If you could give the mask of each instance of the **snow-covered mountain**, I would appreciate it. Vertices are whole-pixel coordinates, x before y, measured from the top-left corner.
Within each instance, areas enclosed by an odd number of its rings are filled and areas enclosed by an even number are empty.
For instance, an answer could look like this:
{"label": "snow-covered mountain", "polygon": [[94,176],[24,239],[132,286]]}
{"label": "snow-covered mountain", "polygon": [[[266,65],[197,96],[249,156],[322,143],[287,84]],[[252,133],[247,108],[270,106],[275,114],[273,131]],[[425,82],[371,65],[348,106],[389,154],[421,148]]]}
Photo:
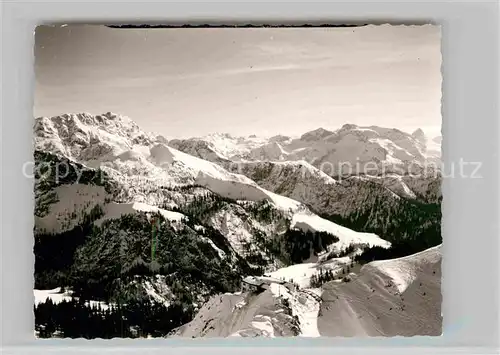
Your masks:
{"label": "snow-covered mountain", "polygon": [[[187,139],[175,139],[170,142],[171,146],[187,153],[192,154],[206,160],[210,160],[210,157],[215,157],[215,159],[221,159],[230,160],[235,157],[245,156],[251,152],[251,151],[269,143],[286,141],[288,137],[278,136],[272,137],[269,139],[262,137],[251,136],[245,137],[235,137],[226,133],[215,133],[200,137],[195,137]],[[202,142],[201,146],[206,147],[206,151],[197,152],[197,147],[200,147],[200,142]]]}
{"label": "snow-covered mountain", "polygon": [[186,140],[176,140],[174,143],[179,149],[192,154],[198,154],[196,147],[203,141],[206,146],[206,151],[200,152],[198,156],[204,159],[220,162],[221,158],[234,162],[259,161],[296,161],[303,160],[329,174],[333,176],[340,174],[365,173],[378,173],[383,169],[394,172],[409,173],[408,169],[421,169],[427,163],[433,163],[439,168],[440,147],[437,139],[429,140],[420,129],[411,134],[406,133],[399,130],[373,126],[363,127],[351,124],[346,124],[337,130],[331,131],[321,128],[306,133],[295,139],[283,136],[277,136],[269,138],[234,138],[229,135],[215,135],[199,138],[193,138]]}
{"label": "snow-covered mountain", "polygon": [[437,246],[415,254],[397,259],[375,261],[363,266],[359,273],[351,282],[343,283],[329,283],[324,285],[320,314],[318,318],[318,325],[319,333],[324,336],[412,336],[416,334],[424,336],[437,336],[442,334],[442,319],[441,306],[442,302],[441,287],[441,263],[442,257],[441,246]]}
{"label": "snow-covered mountain", "polygon": [[90,163],[94,162],[98,163],[113,159],[129,151],[133,157],[133,147],[138,146],[150,146],[161,143],[166,144],[167,140],[161,136],[156,136],[143,132],[136,123],[127,117],[108,112],[101,115],[92,115],[88,113],[66,114],[49,118],[45,117],[36,118],[34,126],[35,149],[61,154],[67,158]]}
{"label": "snow-covered mountain", "polygon": [[[353,177],[342,180],[335,179],[305,161],[287,161],[285,162],[253,162],[241,163],[234,167],[239,173],[249,177],[265,189],[301,202],[322,214],[338,214],[345,215],[355,210],[360,206],[367,203],[367,199],[372,199],[378,196],[388,201],[400,199],[394,192],[399,188],[402,193],[414,198],[413,193],[402,180],[400,176],[395,176],[396,183],[388,187],[383,186],[376,178],[361,178]],[[382,185],[379,188],[369,181]],[[384,177],[384,182],[389,180]]]}
{"label": "snow-covered mountain", "polygon": [[35,124],[35,149],[61,155],[89,167],[102,168],[117,179],[125,182],[129,178],[133,179],[137,177],[143,178],[147,181],[155,181],[159,184],[170,185],[193,184],[200,174],[236,182],[249,182],[247,178],[228,173],[217,165],[192,156],[167,146],[166,141],[160,136],[156,136],[144,132],[131,120],[125,117],[110,113],[94,116],[85,113],[58,116],[49,118],[43,117],[37,118]]}
{"label": "snow-covered mountain", "polygon": [[425,144],[427,140],[427,136],[426,138],[424,131],[422,129],[418,128],[412,133],[412,137],[423,144]]}
{"label": "snow-covered mountain", "polygon": [[[271,269],[287,265],[288,251],[278,249],[271,251],[271,243],[283,243],[279,238],[285,238],[288,229],[297,229],[305,233],[328,233],[336,238],[335,242],[324,246],[324,251],[341,250],[353,243],[387,247],[391,244],[374,234],[358,232],[318,216],[304,203],[268,190],[246,176],[230,172],[218,164],[192,156],[166,145],[163,137],[143,132],[131,119],[108,113],[103,115],[71,114],[49,118],[37,118],[35,122],[35,155],[36,165],[35,194],[36,198],[35,229],[36,234],[64,235],[84,230],[89,223],[101,228],[131,215],[140,219],[143,214],[150,216],[159,214],[175,230],[188,230],[207,242],[220,258],[225,259],[231,264],[240,258],[248,258],[251,267],[258,266]],[[225,238],[224,244],[205,235],[207,228]],[[326,182],[332,178],[323,175]]]}
{"label": "snow-covered mountain", "polygon": [[[265,189],[301,202],[321,214],[335,214],[346,216],[359,214],[360,209],[377,204],[392,205],[392,210],[397,212],[400,197],[426,203],[439,201],[441,197],[440,189],[441,179],[435,168],[439,169],[440,152],[439,137],[429,141],[420,128],[411,135],[395,129],[382,128],[377,126],[363,127],[346,124],[340,130],[330,131],[322,128],[306,133],[297,139],[281,136],[269,141],[260,140],[261,146],[250,149],[257,142],[253,140],[250,146],[244,138],[239,138],[239,143],[232,141],[242,149],[232,149],[239,154],[226,156],[224,161],[217,160],[219,164],[231,171],[248,177]],[[218,151],[215,140],[209,143],[202,140],[193,139],[183,142],[189,146],[201,142],[210,146],[212,151]],[[338,176],[338,167],[344,168],[345,176]],[[205,159],[211,160],[210,155],[204,154]],[[363,165],[372,169],[364,171]]]}
{"label": "snow-covered mountain", "polygon": [[[285,146],[295,157],[305,159],[318,167],[322,164],[329,163],[335,167],[342,163],[349,163],[353,166],[358,162],[363,166],[370,162],[382,163],[389,169],[414,164],[424,164],[428,158],[426,140],[421,138],[425,136],[421,130],[421,135],[414,136],[399,130],[374,126],[363,127],[351,124],[346,124],[339,129],[334,131],[320,129],[306,133],[299,139],[293,140],[289,145]],[[341,172],[340,168],[337,173]]]}
{"label": "snow-covered mountain", "polygon": [[[37,118],[35,126],[35,149],[58,154],[84,165],[101,169],[122,186],[122,190],[128,191],[126,203],[144,202],[144,192],[136,191],[166,186],[170,187],[196,185],[202,186],[223,197],[236,200],[263,201],[270,201],[274,208],[283,212],[293,221],[310,221],[298,224],[307,230],[324,231],[335,231],[345,243],[358,239],[355,234],[348,231],[344,233],[339,231],[344,230],[332,222],[324,220],[314,215],[305,204],[287,197],[268,191],[246,176],[230,172],[219,165],[190,155],[166,145],[156,135],[144,133],[132,120],[111,113],[95,116],[87,114],[77,114],[58,116],[50,118]],[[162,199],[152,204],[177,206],[177,202],[164,195]],[[376,242],[376,238],[366,235],[369,240],[386,246],[385,241]],[[96,197],[91,194],[90,199]]]}
{"label": "snow-covered mountain", "polygon": [[[296,267],[308,275],[318,265],[338,265],[347,250],[377,247],[386,250],[403,239],[412,243],[412,249],[434,243],[438,218],[439,184],[432,178],[425,180],[394,174],[389,178],[354,176],[338,179],[323,170],[318,162],[331,158],[340,159],[363,151],[366,162],[379,159],[397,164],[403,159],[425,161],[425,143],[403,132],[376,127],[362,128],[348,124],[338,131],[316,130],[295,139],[280,135],[269,138],[241,137],[219,134],[185,140],[167,140],[161,135],[145,132],[129,118],[108,112],[99,116],[85,113],[36,118],[34,126],[35,164],[35,281],[40,294],[64,286],[65,293],[107,304],[143,302],[163,303],[180,320],[191,320],[200,310],[209,299],[232,305],[254,302],[241,295],[234,295],[242,276],[268,273],[280,277]],[[268,325],[285,324],[278,334],[311,334],[309,319],[319,308],[316,294],[280,285],[259,297],[272,316],[253,307],[252,315],[244,315],[249,325],[239,335],[272,333]],[[286,311],[280,316],[282,307],[268,308],[267,302],[276,298],[276,293],[289,295],[283,306]],[[153,260],[151,235],[153,227],[158,239],[157,260]],[[227,300],[220,293],[233,293]],[[307,270],[302,268],[311,263],[316,266]],[[58,253],[51,252],[60,245]]]}
{"label": "snow-covered mountain", "polygon": [[[338,274],[344,265],[335,260],[325,264],[304,264],[277,271],[273,274],[274,278],[261,278],[266,282],[260,292],[242,292],[215,296],[205,305],[191,322],[176,329],[173,336],[199,337],[258,336],[273,337],[284,337],[294,334],[306,337],[333,336],[387,336],[440,335],[442,330],[441,303],[441,251],[439,246],[412,255],[397,259],[376,261],[366,264],[357,273],[350,273],[347,277],[327,282],[318,288],[310,288],[308,283],[295,284],[295,280],[303,280],[305,275],[318,275],[320,270],[333,270],[333,274]],[[286,274],[286,282],[279,276]],[[294,284],[287,282],[290,278],[294,280]]]}

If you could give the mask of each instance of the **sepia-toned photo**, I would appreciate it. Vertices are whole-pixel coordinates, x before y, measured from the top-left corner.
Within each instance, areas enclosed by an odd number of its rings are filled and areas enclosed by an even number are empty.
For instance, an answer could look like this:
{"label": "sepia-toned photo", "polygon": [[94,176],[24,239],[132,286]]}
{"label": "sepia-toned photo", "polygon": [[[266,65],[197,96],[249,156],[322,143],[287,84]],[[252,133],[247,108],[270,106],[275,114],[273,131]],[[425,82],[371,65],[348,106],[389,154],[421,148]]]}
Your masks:
{"label": "sepia-toned photo", "polygon": [[70,24],[38,27],[35,34],[34,161],[24,170],[35,178],[34,247],[35,262],[34,291],[35,336],[39,338],[156,338],[441,336],[442,332],[441,258],[441,184],[443,176],[441,157],[441,27],[432,25],[407,26],[377,25],[321,27],[236,27],[164,28]]}

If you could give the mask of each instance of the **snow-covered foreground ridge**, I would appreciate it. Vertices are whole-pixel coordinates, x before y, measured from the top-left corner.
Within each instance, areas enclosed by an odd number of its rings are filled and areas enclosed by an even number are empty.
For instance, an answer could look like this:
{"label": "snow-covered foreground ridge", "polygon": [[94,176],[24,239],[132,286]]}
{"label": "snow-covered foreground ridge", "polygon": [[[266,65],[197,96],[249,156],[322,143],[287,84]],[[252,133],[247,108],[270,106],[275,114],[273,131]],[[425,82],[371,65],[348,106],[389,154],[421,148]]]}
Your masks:
{"label": "snow-covered foreground ridge", "polygon": [[171,336],[176,337],[251,337],[260,336],[273,338],[278,337],[296,336],[307,337],[320,337],[317,325],[317,318],[320,306],[319,297],[310,292],[294,288],[289,284],[281,284],[274,282],[270,282],[265,291],[259,293],[249,292],[240,292],[214,296],[205,304],[192,321],[175,330]]}
{"label": "snow-covered foreground ridge", "polygon": [[[396,174],[383,184],[373,183],[379,179],[334,179],[307,161],[319,154],[336,154],[332,149],[365,146],[369,149],[382,142],[391,153],[385,159],[418,154],[422,136],[409,137],[396,131],[348,126],[337,132],[316,130],[296,139],[278,136],[267,140],[249,139],[252,143],[237,159],[242,170],[232,170],[228,156],[246,141],[239,139],[215,155],[207,144],[172,143],[155,134],[145,133],[131,120],[112,113],[101,115],[79,114],[37,119],[35,126],[35,161],[44,163],[49,173],[58,173],[57,164],[66,164],[77,170],[59,181],[39,176],[35,177],[35,242],[38,268],[35,294],[36,304],[50,298],[55,304],[70,299],[71,291],[93,300],[104,300],[112,312],[114,302],[126,296],[132,301],[146,301],[174,312],[169,326],[162,329],[162,337],[175,328],[181,336],[299,336],[316,337],[325,334],[325,314],[330,314],[342,328],[328,325],[335,332],[353,334],[392,333],[377,319],[366,325],[358,319],[369,319],[376,313],[386,315],[385,308],[402,307],[398,297],[403,294],[428,302],[423,293],[435,295],[439,280],[432,273],[437,257],[428,251],[405,258],[373,262],[361,268],[353,259],[366,246],[390,247],[388,240],[399,242],[399,236],[392,233],[394,224],[401,236],[425,235],[411,232],[421,221],[435,223],[438,214],[422,213],[406,198],[429,200],[437,199],[423,193],[438,186],[432,181],[414,181]],[[244,282],[246,276],[267,274],[268,287],[255,293]],[[427,320],[418,313],[434,316],[435,305],[424,306],[411,312],[411,320],[420,325]],[[339,308],[332,314],[331,295],[346,294]],[[279,161],[256,161],[274,153],[279,155]],[[119,288],[105,291],[116,286],[107,270],[120,278]],[[415,288],[420,282],[429,288],[415,296]],[[231,138],[221,134],[212,144],[220,143]],[[375,313],[365,309],[366,302],[378,307]],[[380,234],[357,232],[356,228],[380,232]],[[321,233],[301,233],[296,230],[330,233],[337,238]],[[372,289],[379,290],[378,301],[371,296]],[[60,293],[56,286],[64,286],[66,293]],[[58,258],[65,259],[66,264],[60,267]],[[367,152],[366,159],[378,158]],[[381,159],[383,151],[374,149]],[[136,313],[149,314],[141,309]]]}
{"label": "snow-covered foreground ridge", "polygon": [[387,260],[375,261],[368,264],[364,267],[365,271],[369,270],[370,268],[374,268],[391,278],[401,294],[417,279],[419,268],[423,265],[437,263],[441,258],[441,254],[442,244],[439,245],[415,254],[400,258]]}
{"label": "snow-covered foreground ridge", "polygon": [[[177,329],[171,336],[192,337],[225,337],[234,336],[251,337],[255,336],[274,337],[288,336],[296,324],[297,336],[308,337],[332,336],[423,335],[435,335],[441,328],[440,266],[441,258],[441,245],[403,258],[372,262],[365,265],[357,275],[352,274],[350,282],[335,281],[324,284],[321,289],[309,289],[305,283],[301,285],[300,277],[319,266],[311,263],[295,265],[275,271],[271,277],[256,277],[254,281],[265,281],[259,291],[238,292],[233,294],[217,295],[204,305],[193,321]],[[403,291],[398,283],[402,270],[414,276]],[[298,288],[286,281],[282,281],[281,277],[292,278],[300,284]],[[333,259],[332,265],[342,261]]]}
{"label": "snow-covered foreground ridge", "polygon": [[403,258],[372,262],[365,265],[351,282],[343,283],[330,282],[323,286],[322,300],[318,326],[321,336],[408,336],[423,335],[431,336],[442,335],[442,318],[441,271],[442,249],[440,245]]}
{"label": "snow-covered foreground ridge", "polygon": [[[35,148],[64,156],[87,166],[100,167],[120,183],[137,189],[143,181],[161,186],[201,185],[222,196],[236,200],[244,200],[257,201],[268,200],[278,209],[284,212],[292,221],[292,226],[303,230],[322,231],[332,233],[340,239],[337,247],[341,248],[352,243],[363,243],[388,247],[389,243],[374,234],[356,232],[319,217],[313,213],[302,203],[266,190],[246,176],[233,173],[214,163],[185,153],[168,146],[166,140],[160,136],[143,132],[134,122],[127,118],[111,113],[95,116],[87,114],[71,114],[48,118],[44,117],[36,119],[35,130]],[[123,213],[135,210],[146,210],[153,211],[155,207],[143,205],[122,205],[108,207],[106,213],[108,217],[118,217]],[[143,201],[132,200],[131,203]]]}

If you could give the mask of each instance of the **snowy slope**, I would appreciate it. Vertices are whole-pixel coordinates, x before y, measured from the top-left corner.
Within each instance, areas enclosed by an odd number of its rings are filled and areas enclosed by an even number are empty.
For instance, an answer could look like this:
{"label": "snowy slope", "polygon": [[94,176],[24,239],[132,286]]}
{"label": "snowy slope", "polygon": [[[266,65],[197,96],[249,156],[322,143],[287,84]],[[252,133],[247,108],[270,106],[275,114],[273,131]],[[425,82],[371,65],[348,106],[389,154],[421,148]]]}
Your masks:
{"label": "snowy slope", "polygon": [[152,280],[146,280],[142,282],[142,287],[148,297],[155,301],[163,304],[166,306],[170,305],[173,294],[169,286],[166,284],[164,275],[155,275]]}
{"label": "snowy slope", "polygon": [[[318,130],[314,131],[304,139],[283,139],[280,143],[280,149],[286,152],[286,158],[281,152],[264,154],[265,148],[273,145],[267,143],[258,148],[259,156],[246,155],[245,162],[236,157],[234,162],[219,163],[231,172],[247,176],[256,182],[260,187],[303,203],[319,213],[330,214],[348,215],[365,204],[367,199],[373,199],[377,196],[385,200],[397,200],[399,196],[414,199],[422,199],[426,202],[434,202],[440,195],[438,185],[432,186],[438,178],[431,174],[422,176],[413,171],[430,159],[437,157],[427,155],[425,142],[401,131],[372,126],[367,128],[353,125],[345,125],[342,129],[335,131]],[[355,169],[359,159],[360,172],[364,174],[363,161],[369,168],[366,175],[346,177],[336,180],[330,176],[337,173],[337,163],[346,168],[350,166]],[[384,187],[376,192],[371,186],[362,186],[365,181],[379,184]],[[359,178],[357,186],[350,184],[345,185],[341,183],[352,178]],[[400,174],[406,170],[405,166],[411,168],[414,176]],[[386,172],[382,177],[378,169],[383,165]],[[284,157],[287,161],[278,161]],[[342,165],[343,162],[351,165]]]}
{"label": "snowy slope", "polygon": [[353,252],[353,253],[346,256],[334,258],[327,258],[329,253],[326,253],[320,256],[316,262],[306,262],[283,267],[269,273],[270,277],[281,280],[291,281],[300,288],[316,294],[321,295],[322,291],[320,288],[311,288],[311,279],[314,275],[318,277],[323,273],[332,272],[334,276],[341,277],[343,274],[345,268],[353,263],[353,256],[360,253],[362,249],[358,246]]}
{"label": "snowy slope", "polygon": [[217,165],[194,157],[167,146],[164,138],[143,132],[133,121],[128,118],[111,113],[94,116],[83,112],[83,114],[70,114],[48,118],[44,117],[37,118],[35,122],[35,147],[40,150],[61,154],[66,157],[91,167],[103,167],[125,181],[130,177],[140,176],[146,179],[152,179],[160,183],[193,183],[200,171],[213,177],[231,180],[244,180],[227,173]]}
{"label": "snowy slope", "polygon": [[280,143],[276,142],[271,142],[258,147],[253,149],[244,157],[247,159],[261,161],[280,161],[287,160],[290,153],[286,151]]}
{"label": "snowy slope", "polygon": [[368,271],[370,268],[374,268],[391,278],[401,294],[417,279],[421,267],[424,267],[429,264],[435,264],[439,262],[441,258],[440,249],[441,251],[441,245],[440,245],[412,255],[400,258],[380,261],[373,261],[364,267],[364,271]]}
{"label": "snowy slope", "polygon": [[225,133],[214,133],[201,138],[201,140],[209,142],[214,149],[220,154],[225,157],[229,158],[237,156],[244,156],[248,154],[251,150],[259,147],[267,143],[268,139],[265,137],[250,136],[244,137],[235,137],[229,134]]}
{"label": "snowy slope", "polygon": [[293,215],[292,224],[293,227],[303,230],[320,231],[327,232],[336,236],[341,240],[334,245],[339,249],[344,248],[351,244],[367,244],[371,246],[379,246],[387,248],[390,247],[390,243],[384,240],[372,233],[362,233],[353,231],[350,229],[346,228],[313,214],[303,213],[298,213]]}
{"label": "snowy slope", "polygon": [[[96,116],[84,113],[38,118],[35,122],[35,148],[57,154],[90,169],[101,168],[117,188],[118,193],[89,179],[84,184],[70,180],[57,186],[38,182],[36,199],[46,199],[43,214],[37,215],[35,220],[37,231],[59,233],[79,225],[95,207],[99,207],[99,216],[95,224],[137,212],[158,213],[171,222],[173,227],[184,224],[188,215],[198,218],[193,235],[209,244],[221,259],[230,263],[240,257],[261,255],[266,270],[273,270],[271,277],[293,281],[300,289],[272,283],[269,289],[259,294],[230,294],[214,296],[200,311],[192,322],[180,328],[177,335],[188,336],[262,336],[273,337],[295,335],[314,337],[330,332],[365,334],[396,331],[391,328],[380,328],[375,321],[366,324],[357,320],[357,302],[366,296],[362,290],[374,281],[382,291],[381,281],[389,282],[397,294],[413,292],[416,283],[428,276],[428,266],[436,264],[440,256],[430,251],[402,259],[371,263],[363,268],[351,297],[349,286],[338,285],[347,296],[342,306],[331,319],[325,316],[332,309],[319,303],[320,289],[310,290],[311,277],[321,270],[332,270],[335,274],[351,261],[349,257],[326,260],[328,252],[341,250],[352,244],[389,247],[390,243],[375,234],[357,232],[321,217],[334,215],[348,216],[359,207],[373,202],[390,204],[401,196],[416,198],[435,187],[435,181],[414,181],[394,173],[383,179],[376,177],[360,177],[355,181],[334,179],[335,169],[324,171],[322,164],[326,162],[351,161],[358,155],[364,163],[374,161],[393,166],[424,162],[427,157],[427,139],[418,131],[414,136],[392,129],[347,125],[336,131],[318,129],[295,139],[279,136],[270,138],[244,137],[217,134],[198,139],[167,141],[161,136],[143,132],[131,119],[111,113]],[[256,245],[257,236],[267,241],[281,235],[288,227],[309,231],[322,231],[335,235],[340,240],[311,262],[283,267],[283,260],[276,260],[266,245]],[[166,305],[170,304],[172,291],[161,278],[150,278],[140,285],[145,295]],[[51,298],[58,302],[68,297],[53,290],[35,290],[36,299]],[[259,217],[254,207],[266,201],[271,212]],[[389,290],[384,288],[381,304],[396,302]],[[331,327],[332,320],[346,322],[346,329],[339,330],[338,325]],[[327,299],[337,287],[333,283],[326,286]],[[216,195],[215,204],[208,206],[205,196]],[[228,240],[220,241],[219,234],[201,233],[212,228]],[[189,204],[199,197],[198,202],[193,211],[188,210]],[[184,214],[167,210],[182,207]],[[417,318],[419,309],[415,309],[411,319]],[[432,201],[437,197],[432,195],[424,197]],[[365,181],[378,183],[374,188]]]}
{"label": "snowy slope", "polygon": [[442,137],[438,136],[431,139],[427,136],[423,130],[419,128],[412,133],[412,136],[422,144],[425,148],[424,153],[428,159],[439,159],[441,155],[441,145]]}
{"label": "snowy slope", "polygon": [[279,142],[286,141],[286,137],[273,137],[270,139],[263,137],[250,136],[248,137],[235,137],[226,133],[215,133],[200,137],[195,137],[187,139],[178,139],[171,141],[171,145],[181,150],[204,159],[210,158],[211,157],[215,159],[225,159],[229,160],[238,157],[246,156],[253,150],[265,145],[271,141],[275,141]]}
{"label": "snowy slope", "polygon": [[183,140],[179,139],[169,140],[168,145],[176,149],[186,153],[193,156],[206,160],[220,164],[228,163],[230,160],[213,147],[211,144],[204,140],[192,139]]}
{"label": "snowy slope", "polygon": [[254,232],[257,231],[263,233],[268,239],[280,231],[279,221],[263,225],[259,223],[248,214],[242,206],[228,205],[215,212],[208,222],[209,225],[213,227],[226,237],[232,248],[240,255],[245,256],[246,254],[245,247],[250,246],[254,251],[259,249],[253,242],[254,236]]}
{"label": "snowy slope", "polygon": [[353,243],[360,244],[367,244],[373,246],[380,246],[386,248],[390,247],[390,243],[373,233],[366,233],[358,232],[342,226],[320,217],[312,212],[304,205],[296,201],[286,197],[269,192],[267,192],[276,207],[288,213],[291,218],[291,227],[306,231],[318,231],[327,232],[336,236],[340,239],[335,245],[337,249],[341,249]]}
{"label": "snowy slope", "polygon": [[244,337],[252,337],[261,336],[273,338],[278,337],[287,337],[295,335],[294,330],[294,319],[283,311],[283,307],[270,290],[258,294],[238,293],[213,296],[200,310],[192,321],[182,326],[173,333],[172,337],[185,337],[189,338],[206,337],[227,337],[231,336]]}
{"label": "snowy slope", "polygon": [[[351,282],[340,282],[334,281],[327,283],[320,289],[308,289],[299,275],[308,274],[304,279],[309,279],[319,265],[313,263],[296,265],[278,270],[262,280],[268,280],[267,289],[258,293],[239,293],[214,296],[200,311],[192,321],[176,330],[172,336],[189,337],[201,337],[256,336],[273,337],[288,336],[293,326],[291,315],[297,320],[298,336],[307,337],[332,336],[383,336],[406,335],[440,335],[442,320],[440,311],[441,307],[440,278],[441,247],[438,246],[404,258],[373,262],[362,267],[358,275],[351,274]],[[395,282],[400,281],[402,271],[415,277],[403,288]],[[293,278],[295,283],[299,283],[299,290],[289,283],[276,280],[282,278]],[[348,258],[341,258],[332,262],[332,268],[342,264],[340,259],[348,262]],[[285,312],[285,303],[289,305],[288,312]]]}
{"label": "snowy slope", "polygon": [[293,282],[297,284],[302,288],[308,288],[310,284],[310,280],[312,275],[316,274],[318,271],[317,267],[317,263],[301,263],[282,268],[279,269],[270,273],[270,276],[288,281],[293,279]]}
{"label": "snowy slope", "polygon": [[423,153],[424,147],[421,143],[410,135],[396,129],[389,129],[375,126],[363,127],[347,124],[335,131],[312,131],[313,135],[306,134],[299,139],[292,141],[290,145],[283,147],[291,152],[290,159],[303,159],[324,171],[326,165],[337,174],[341,173],[348,174],[378,171],[383,167],[390,171],[404,166],[410,163],[423,164],[425,160]]}
{"label": "snowy slope", "polygon": [[[37,119],[35,125],[35,145],[37,149],[59,154],[91,167],[99,167],[126,186],[136,184],[142,179],[144,184],[155,183],[159,186],[195,184],[213,185],[214,190],[228,195],[244,197],[248,194],[258,194],[251,199],[263,198],[265,194],[260,191],[255,183],[245,176],[231,173],[218,165],[182,152],[166,145],[162,140],[151,134],[144,133],[134,122],[127,118],[113,114],[93,116],[89,114],[72,114],[49,118],[43,117]],[[240,194],[234,191],[248,190]],[[96,149],[104,145],[106,149]]]}
{"label": "snowy slope", "polygon": [[[346,228],[342,228],[315,215],[302,203],[287,197],[266,190],[246,176],[230,172],[219,165],[190,155],[168,146],[157,136],[145,133],[130,119],[109,113],[104,115],[93,116],[88,114],[67,115],[37,119],[37,125],[35,142],[37,147],[49,150],[54,153],[61,153],[81,163],[101,168],[113,178],[120,182],[125,190],[135,191],[126,203],[143,202],[143,195],[136,190],[144,186],[151,187],[190,185],[194,184],[203,186],[224,197],[239,200],[261,201],[268,200],[278,209],[286,213],[296,227],[309,230],[327,231],[338,234],[342,244],[364,240],[367,244],[388,245],[385,241],[371,234],[357,233]],[[316,170],[303,161],[300,165],[326,184],[334,184],[334,180]],[[114,207],[107,214],[118,216],[117,207],[132,211],[134,205]],[[213,136],[216,141],[233,142],[234,140],[225,136]],[[105,146],[111,149],[95,150],[95,146]],[[254,137],[255,144],[260,141]]]}
{"label": "snowy slope", "polygon": [[[372,226],[377,227],[390,224],[392,215],[402,213],[410,201],[435,204],[440,202],[441,194],[441,178],[432,176],[407,175],[403,176],[393,173],[388,173],[383,176],[352,176],[336,180],[306,162],[300,161],[288,162],[249,162],[239,164],[237,172],[246,175],[265,189],[300,202],[308,207],[316,214],[338,222],[343,218],[351,221],[370,211]],[[383,235],[378,235],[385,239]]]}
{"label": "snowy slope", "polygon": [[119,218],[123,215],[137,213],[137,212],[158,213],[162,215],[166,220],[173,222],[180,222],[187,217],[182,214],[177,212],[169,211],[153,206],[142,203],[137,202],[131,203],[117,203],[111,202],[111,203],[104,205],[104,216],[94,222],[95,225],[99,225],[106,220]]}
{"label": "snowy slope", "polygon": [[39,290],[35,289],[33,293],[34,293],[35,304],[43,303],[44,302],[49,299],[56,304],[65,301],[69,301],[73,298],[69,292],[61,292],[61,288],[57,288],[49,290]]}
{"label": "snowy slope", "polygon": [[[237,162],[260,161],[296,161],[303,160],[313,165],[328,174],[349,173],[356,172],[361,173],[369,171],[378,172],[383,168],[389,171],[402,171],[411,164],[421,166],[427,161],[436,162],[440,157],[440,142],[436,140],[429,140],[421,130],[412,134],[406,133],[399,130],[375,126],[363,127],[351,124],[346,124],[339,129],[332,131],[321,128],[305,133],[301,137],[293,139],[283,136],[277,136],[269,138],[245,137],[233,137],[228,134],[217,134],[174,142],[175,147],[183,151],[220,164],[228,164],[222,160]],[[200,150],[198,146],[206,147]]]}
{"label": "snowy slope", "polygon": [[[331,259],[325,262],[306,263],[296,264],[275,270],[269,274],[273,277],[279,279],[283,279],[287,281],[291,280],[301,288],[304,289],[310,289],[310,283],[312,275],[319,275],[321,271],[331,270],[335,274],[342,272],[343,268],[351,263],[350,257],[339,258]],[[315,290],[311,290],[312,293]]]}
{"label": "snowy slope", "polygon": [[310,293],[274,283],[270,283],[268,290],[258,293],[240,293],[220,295],[215,296],[205,304],[193,320],[175,331],[171,336],[178,337],[251,337],[260,336],[272,338],[279,337],[285,337],[297,335],[303,337],[318,337],[317,317],[319,309],[319,298]]}
{"label": "snowy slope", "polygon": [[357,276],[351,282],[343,283],[330,282],[324,285],[320,315],[318,319],[318,326],[321,336],[389,336],[440,335],[442,331],[441,297],[441,245],[404,258],[391,260],[373,262],[365,265]]}

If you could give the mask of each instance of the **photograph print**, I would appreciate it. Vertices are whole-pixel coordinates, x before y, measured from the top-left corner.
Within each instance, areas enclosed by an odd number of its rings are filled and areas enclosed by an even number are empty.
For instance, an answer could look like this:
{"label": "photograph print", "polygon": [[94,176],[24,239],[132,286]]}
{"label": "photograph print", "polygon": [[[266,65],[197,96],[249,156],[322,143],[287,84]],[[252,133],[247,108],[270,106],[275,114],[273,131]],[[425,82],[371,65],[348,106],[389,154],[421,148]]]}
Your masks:
{"label": "photograph print", "polygon": [[69,24],[37,27],[35,37],[34,159],[23,171],[34,180],[34,335],[38,338],[156,338],[441,336],[442,332],[441,258],[441,183],[444,174],[441,161],[441,27],[432,25],[406,26],[380,25],[313,27],[209,27],[189,28]]}

